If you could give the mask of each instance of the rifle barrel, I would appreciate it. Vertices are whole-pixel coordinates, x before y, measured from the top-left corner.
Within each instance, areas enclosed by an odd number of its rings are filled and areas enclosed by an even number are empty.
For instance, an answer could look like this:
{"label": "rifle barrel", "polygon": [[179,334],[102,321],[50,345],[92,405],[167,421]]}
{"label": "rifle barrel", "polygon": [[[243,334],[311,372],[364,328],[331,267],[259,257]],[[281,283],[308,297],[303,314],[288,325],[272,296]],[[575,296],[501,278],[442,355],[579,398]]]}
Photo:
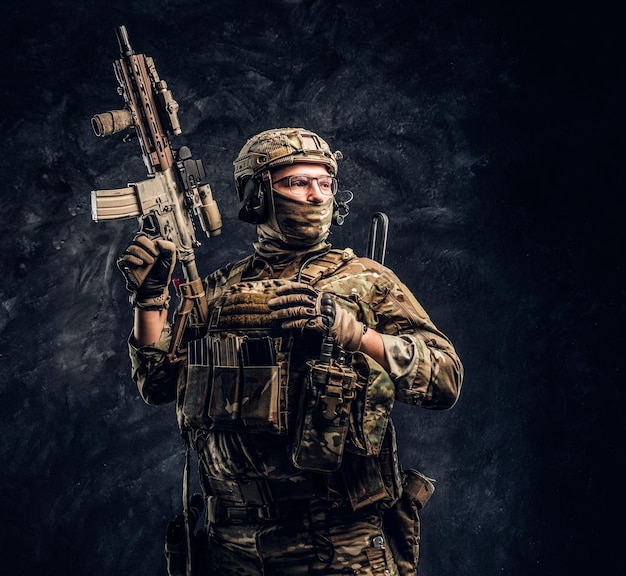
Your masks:
{"label": "rifle barrel", "polygon": [[126,27],[123,25],[116,28],[116,33],[121,55],[125,57],[132,55],[135,53],[130,44],[128,35]]}

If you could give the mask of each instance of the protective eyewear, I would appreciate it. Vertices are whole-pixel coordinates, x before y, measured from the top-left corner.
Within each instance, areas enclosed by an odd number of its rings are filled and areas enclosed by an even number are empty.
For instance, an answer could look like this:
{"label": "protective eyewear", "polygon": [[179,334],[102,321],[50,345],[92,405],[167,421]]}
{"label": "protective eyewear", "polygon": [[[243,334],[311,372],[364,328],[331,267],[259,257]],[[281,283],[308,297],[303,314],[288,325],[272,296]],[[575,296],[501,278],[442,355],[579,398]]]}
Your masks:
{"label": "protective eyewear", "polygon": [[312,190],[313,182],[317,181],[318,187],[322,194],[328,196],[337,194],[337,179],[331,176],[324,176],[314,177],[306,175],[289,175],[273,182],[276,184],[286,181],[289,188],[292,193],[298,195],[304,195],[310,193]]}

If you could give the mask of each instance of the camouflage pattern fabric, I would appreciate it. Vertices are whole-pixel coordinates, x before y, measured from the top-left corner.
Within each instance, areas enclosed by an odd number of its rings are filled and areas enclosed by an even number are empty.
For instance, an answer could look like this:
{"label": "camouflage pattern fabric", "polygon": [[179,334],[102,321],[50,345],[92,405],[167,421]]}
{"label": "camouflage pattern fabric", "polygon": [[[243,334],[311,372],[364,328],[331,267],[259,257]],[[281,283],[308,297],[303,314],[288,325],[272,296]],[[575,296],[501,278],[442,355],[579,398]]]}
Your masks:
{"label": "camouflage pattern fabric", "polygon": [[207,574],[224,574],[242,576],[308,576],[312,575],[337,576],[398,576],[398,571],[382,528],[382,522],[379,515],[370,511],[355,513],[342,509],[316,515],[314,502],[312,510],[296,511],[276,521],[253,524],[223,524],[218,522],[211,525],[209,533],[209,555],[210,569]]}
{"label": "camouflage pattern fabric", "polygon": [[367,258],[353,258],[328,278],[323,278],[315,284],[316,289],[333,293],[337,298],[337,302],[356,315],[357,319],[374,328],[383,335],[386,356],[390,364],[396,391],[396,399],[402,402],[432,409],[452,407],[458,398],[464,369],[449,339],[435,327],[428,315],[410,291],[392,271]]}
{"label": "camouflage pattern fabric", "polygon": [[[170,331],[166,325],[160,341],[140,349],[129,339],[132,375],[145,402],[157,405],[176,400],[179,423],[198,452],[203,486],[208,486],[208,478],[220,481],[259,479],[275,482],[300,482],[322,475],[330,496],[326,507],[341,505],[342,514],[330,515],[319,525],[307,513],[256,524],[219,523],[209,526],[214,570],[208,574],[295,576],[307,574],[399,575],[391,550],[409,549],[408,558],[398,558],[404,572],[416,563],[410,552],[417,550],[418,531],[411,545],[388,545],[380,519],[381,510],[391,508],[401,495],[400,470],[390,413],[395,401],[431,409],[447,409],[457,403],[464,370],[451,342],[435,326],[407,287],[388,269],[371,260],[356,257],[348,250],[320,254],[318,260],[311,260],[311,253],[304,253],[285,265],[256,255],[217,271],[205,280],[212,326],[219,328],[216,309],[235,300],[219,297],[238,292],[251,308],[224,310],[224,321],[250,324],[253,330],[263,329],[266,299],[274,286],[286,280],[307,281],[318,290],[334,293],[336,303],[382,335],[386,358],[391,368],[388,372],[362,352],[352,355],[351,366],[357,374],[357,394],[351,405],[343,459],[337,471],[330,474],[298,469],[290,457],[300,404],[298,397],[306,378],[306,362],[315,356],[305,334],[295,334],[289,366],[288,429],[285,435],[241,429],[222,429],[197,418],[197,427],[186,428],[182,412],[187,384],[185,363],[170,365],[167,359]],[[263,297],[255,296],[262,280]],[[407,527],[412,518],[405,514]]]}
{"label": "camouflage pattern fabric", "polygon": [[346,367],[336,365],[322,366],[308,361],[307,379],[303,388],[303,401],[300,407],[301,413],[298,419],[298,426],[290,454],[293,464],[300,469],[327,472],[337,470],[342,462],[346,436],[349,431],[349,422],[351,402],[355,394],[356,376],[354,372]]}

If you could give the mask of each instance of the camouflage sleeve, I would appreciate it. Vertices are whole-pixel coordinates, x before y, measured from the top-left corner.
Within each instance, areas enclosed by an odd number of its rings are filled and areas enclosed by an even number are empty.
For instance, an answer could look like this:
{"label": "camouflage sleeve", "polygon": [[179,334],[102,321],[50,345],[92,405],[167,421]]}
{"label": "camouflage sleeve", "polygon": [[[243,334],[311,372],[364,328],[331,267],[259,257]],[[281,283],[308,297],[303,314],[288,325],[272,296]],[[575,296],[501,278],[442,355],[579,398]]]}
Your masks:
{"label": "camouflage sleeve", "polygon": [[384,269],[375,282],[373,289],[375,296],[371,300],[371,307],[368,311],[374,326],[382,336],[386,359],[390,367],[390,375],[396,386],[396,400],[431,409],[450,409],[457,401],[460,393],[463,377],[463,366],[450,340],[436,328],[425,311],[408,288],[389,269]]}
{"label": "camouflage sleeve", "polygon": [[[177,382],[181,374],[179,365],[172,365],[166,358],[170,343],[171,335],[171,324],[167,321],[160,340],[150,346],[138,347],[131,334],[128,340],[129,355],[131,362],[131,377],[136,384],[143,400],[149,404],[160,405],[176,400],[177,392]],[[217,270],[204,279],[205,290],[208,298],[212,297],[227,281],[232,264]]]}
{"label": "camouflage sleeve", "polygon": [[143,400],[149,404],[159,405],[174,401],[176,397],[177,367],[171,365],[166,359],[166,355],[169,348],[170,334],[170,328],[167,324],[159,341],[149,346],[137,347],[132,335],[128,339],[129,354],[131,362],[131,377],[136,384]]}

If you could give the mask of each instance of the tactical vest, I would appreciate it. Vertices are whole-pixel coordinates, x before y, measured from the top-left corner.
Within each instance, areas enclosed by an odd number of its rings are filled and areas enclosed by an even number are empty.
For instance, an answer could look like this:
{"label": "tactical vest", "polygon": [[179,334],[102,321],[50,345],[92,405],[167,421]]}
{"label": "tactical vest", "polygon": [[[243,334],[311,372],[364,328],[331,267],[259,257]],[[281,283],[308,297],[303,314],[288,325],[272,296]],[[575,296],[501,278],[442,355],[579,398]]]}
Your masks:
{"label": "tactical vest", "polygon": [[[267,302],[274,295],[276,288],[288,280],[270,279],[249,281],[242,279],[251,257],[234,265],[225,281],[210,294],[208,329],[205,337],[188,342],[186,389],[182,406],[182,429],[187,430],[241,430],[269,432],[289,439],[289,459],[297,469],[326,474],[338,474],[354,510],[379,500],[392,504],[400,494],[400,476],[394,429],[389,417],[394,399],[394,384],[381,366],[369,357],[359,352],[347,355],[341,350],[320,350],[320,338],[308,343],[297,335],[291,334],[270,323]],[[298,280],[320,287],[340,269],[345,271],[356,258],[351,250],[331,250],[326,254],[307,263],[299,271]]]}

